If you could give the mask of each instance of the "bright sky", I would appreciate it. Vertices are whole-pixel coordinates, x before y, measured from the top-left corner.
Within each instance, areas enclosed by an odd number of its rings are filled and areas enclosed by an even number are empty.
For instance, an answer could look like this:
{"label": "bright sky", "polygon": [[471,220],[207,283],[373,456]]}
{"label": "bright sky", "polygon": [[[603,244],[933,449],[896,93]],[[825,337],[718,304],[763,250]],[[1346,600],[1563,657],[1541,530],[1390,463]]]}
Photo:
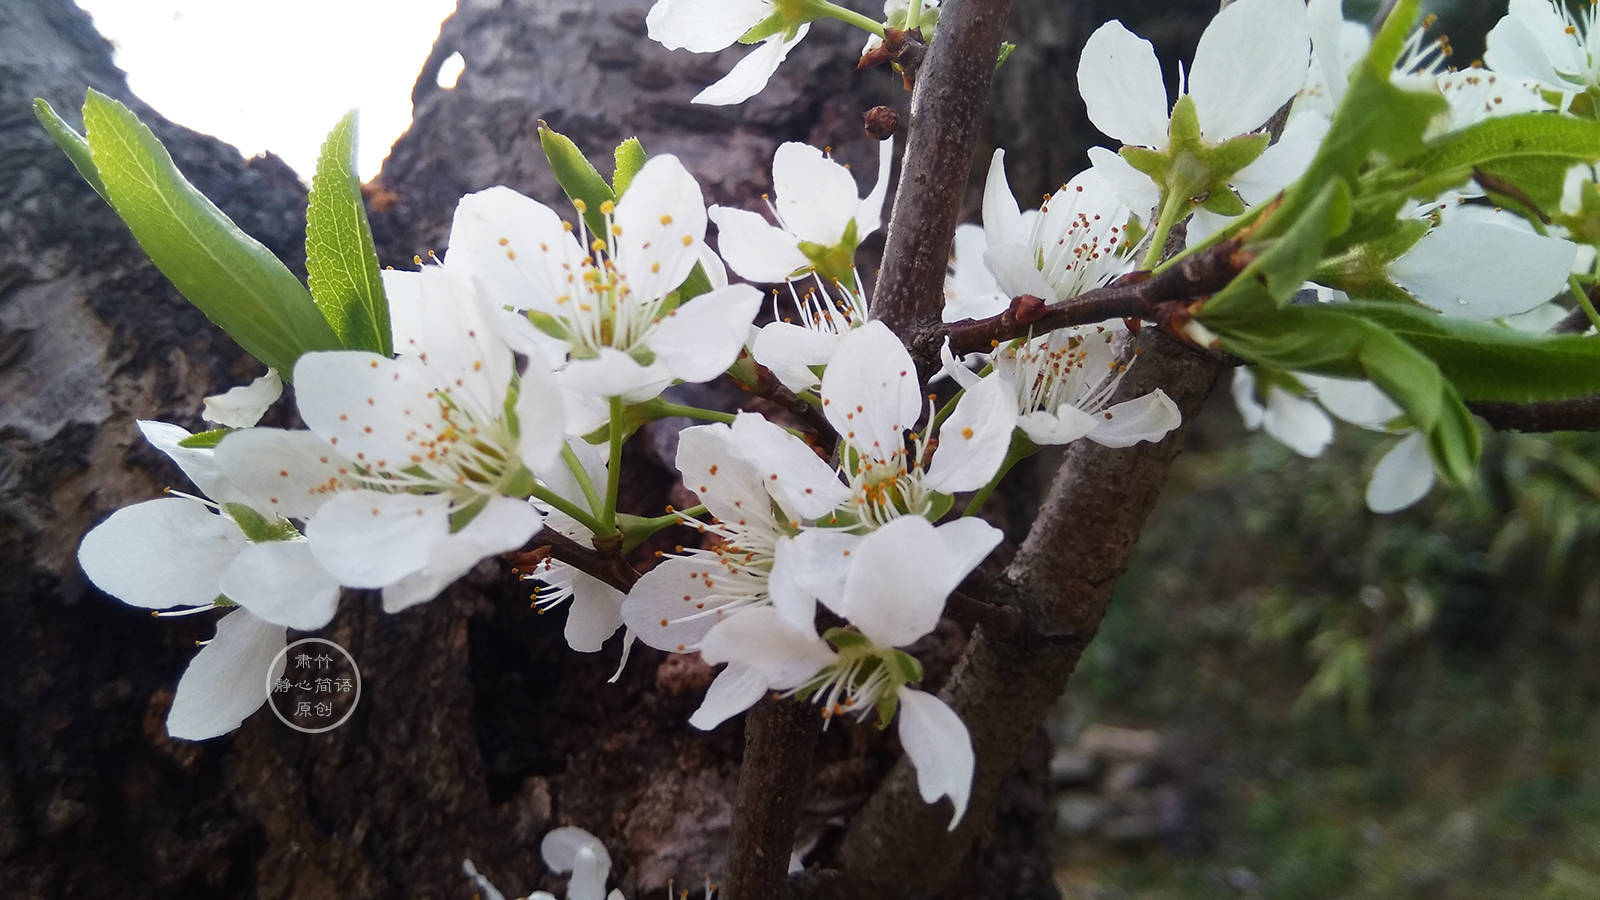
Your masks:
{"label": "bright sky", "polygon": [[359,167],[364,180],[376,174],[392,142],[411,124],[410,89],[437,36],[440,22],[456,8],[453,0],[239,0],[78,0],[101,32],[117,46],[116,63],[128,74],[131,91],[170,119],[233,144],[248,156],[271,149],[309,181],[323,137],[349,108],[360,108]]}

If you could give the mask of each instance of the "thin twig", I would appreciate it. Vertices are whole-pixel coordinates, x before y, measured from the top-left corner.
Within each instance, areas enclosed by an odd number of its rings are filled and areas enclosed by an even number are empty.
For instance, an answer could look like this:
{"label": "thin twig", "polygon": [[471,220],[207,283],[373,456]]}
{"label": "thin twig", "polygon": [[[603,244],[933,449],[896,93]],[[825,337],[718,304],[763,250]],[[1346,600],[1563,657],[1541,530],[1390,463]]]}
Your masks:
{"label": "thin twig", "polygon": [[531,538],[525,550],[505,555],[518,574],[533,574],[540,563],[549,558],[568,564],[624,593],[628,592],[641,576],[622,556],[619,547],[616,551],[608,552],[589,548],[547,526]]}

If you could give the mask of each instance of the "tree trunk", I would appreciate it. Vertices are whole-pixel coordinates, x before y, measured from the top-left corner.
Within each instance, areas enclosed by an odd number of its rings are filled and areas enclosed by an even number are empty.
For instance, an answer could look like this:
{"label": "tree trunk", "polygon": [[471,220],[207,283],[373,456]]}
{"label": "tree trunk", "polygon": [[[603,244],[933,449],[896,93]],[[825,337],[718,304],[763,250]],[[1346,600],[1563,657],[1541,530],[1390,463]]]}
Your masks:
{"label": "tree trunk", "polygon": [[[600,836],[616,862],[612,880],[633,897],[721,876],[742,739],[738,721],[705,735],[686,725],[711,673],[700,663],[639,648],[615,685],[616,642],[594,656],[569,652],[558,622],[535,615],[506,565],[490,560],[433,602],[387,617],[372,596],[351,592],[326,636],[349,649],[367,686],[352,721],[329,733],[307,737],[260,713],[229,737],[197,745],[167,738],[163,721],[179,674],[213,626],[201,617],[157,622],[89,587],[74,560],[79,537],[113,509],[182,485],[171,464],[140,440],[133,420],[153,417],[195,427],[202,396],[251,379],[261,369],[179,297],[34,122],[27,104],[40,95],[71,121],[88,85],[129,102],[167,144],[182,171],[248,232],[300,269],[305,189],[277,158],[240,159],[233,148],[165,121],[131,96],[87,16],[64,0],[0,0],[0,343],[0,559],[10,576],[0,588],[0,712],[6,723],[0,758],[0,894],[21,897],[466,897],[462,856],[510,891],[560,887],[539,861],[538,839],[554,825],[576,824]],[[870,181],[876,152],[861,132],[861,112],[881,102],[904,108],[907,96],[887,72],[854,73],[859,41],[844,29],[821,22],[759,97],[734,109],[690,106],[688,98],[731,66],[741,49],[713,57],[668,52],[645,39],[645,0],[462,0],[416,84],[416,125],[395,146],[369,198],[382,263],[397,266],[444,245],[454,204],[463,193],[502,183],[553,203],[559,196],[537,144],[541,118],[598,158],[635,133],[650,153],[676,153],[699,178],[708,200],[757,208],[777,141],[790,138],[828,147]],[[996,103],[978,157],[1004,143],[1018,196],[1036,195],[1080,166],[1088,135],[1073,97],[1076,49],[1099,17],[1077,12],[1091,4],[1019,1],[1006,33],[1024,45],[996,77]],[[1050,896],[1050,815],[1039,794],[1044,753],[1033,752],[1000,800],[996,820],[963,880],[1009,896]],[[840,833],[828,824],[860,807],[898,754],[874,729],[833,728],[819,742],[800,832],[828,856]],[[670,434],[660,433],[630,451],[629,509],[652,514],[671,499]],[[934,688],[957,660],[966,638],[947,622],[924,657]],[[467,67],[455,89],[435,87],[437,66],[458,51]],[[981,166],[966,201],[976,209]]]}

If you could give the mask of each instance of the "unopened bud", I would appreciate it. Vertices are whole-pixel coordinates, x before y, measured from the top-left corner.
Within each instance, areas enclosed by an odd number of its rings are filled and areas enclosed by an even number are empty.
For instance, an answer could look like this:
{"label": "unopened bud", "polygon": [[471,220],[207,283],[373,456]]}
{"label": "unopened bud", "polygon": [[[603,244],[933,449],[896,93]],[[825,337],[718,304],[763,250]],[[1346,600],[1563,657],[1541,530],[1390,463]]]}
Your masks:
{"label": "unopened bud", "polygon": [[898,126],[898,112],[892,106],[880,105],[872,108],[864,114],[864,126],[866,134],[872,138],[879,141],[886,140],[892,137]]}

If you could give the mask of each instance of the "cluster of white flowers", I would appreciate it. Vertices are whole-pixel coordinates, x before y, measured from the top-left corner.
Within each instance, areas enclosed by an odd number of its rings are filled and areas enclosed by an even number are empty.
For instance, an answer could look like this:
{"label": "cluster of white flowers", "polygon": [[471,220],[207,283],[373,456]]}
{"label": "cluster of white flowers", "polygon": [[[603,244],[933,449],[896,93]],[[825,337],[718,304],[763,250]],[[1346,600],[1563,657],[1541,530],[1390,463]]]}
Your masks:
{"label": "cluster of white flowers", "polygon": [[[1041,447],[1086,439],[1113,449],[1162,440],[1182,423],[1178,407],[1160,390],[1123,400],[1120,322],[1026,334],[962,361],[943,355],[958,397],[938,412],[902,342],[873,316],[855,261],[860,241],[881,226],[894,145],[884,140],[870,190],[821,149],[785,142],[773,158],[770,215],[706,204],[694,176],[672,155],[653,156],[596,211],[575,200],[576,218],[502,186],[460,200],[443,261],[384,275],[395,356],[348,350],[302,354],[291,372],[302,431],[255,427],[282,389],[276,374],[206,401],[206,417],[224,428],[198,436],[166,423],[140,422],[145,438],[172,458],[206,498],[182,493],[121,509],[84,538],[79,560],[95,584],[131,604],[175,614],[231,609],[181,680],[167,725],[174,736],[200,740],[230,731],[266,700],[267,671],[290,630],[318,630],[334,617],[341,587],[379,589],[391,614],[431,599],[484,559],[524,548],[544,527],[599,553],[618,553],[627,521],[698,527],[704,543],[666,555],[627,591],[568,563],[544,558],[531,574],[538,608],[566,607],[570,647],[593,653],[615,634],[723,666],[690,722],[709,730],[773,691],[817,704],[823,715],[894,720],[925,800],[952,799],[952,829],[967,806],[975,768],[972,741],[957,713],[918,685],[923,667],[907,650],[935,629],[951,596],[1003,539],[975,510],[1012,463]],[[995,151],[977,224],[956,231],[943,320],[997,317],[1022,295],[1055,307],[1158,261],[1179,221],[1196,244],[1293,182],[1309,165],[1366,35],[1343,22],[1336,0],[1239,0],[1213,19],[1172,104],[1151,46],[1113,20],[1091,35],[1078,74],[1091,121],[1126,147],[1091,151],[1091,164],[1033,210],[1022,211]],[[1428,232],[1386,269],[1397,288],[1445,314],[1492,320],[1537,308],[1560,288],[1579,259],[1577,245],[1503,212],[1449,200],[1414,211]],[[676,466],[701,508],[645,520],[616,509],[622,442],[670,384],[714,380],[747,354],[819,414],[832,432],[802,437],[761,415],[687,410],[711,422],[679,433]],[[1597,86],[1588,26],[1526,0],[1491,35],[1491,57],[1504,71],[1435,72],[1438,54],[1418,38],[1395,83],[1452,97],[1451,128],[1503,110],[1561,106]],[[1333,434],[1326,412],[1366,428],[1408,434],[1378,466],[1367,497],[1374,510],[1397,510],[1425,494],[1433,480],[1425,445],[1393,403],[1369,384],[1278,371],[1240,372],[1233,389],[1244,417],[1307,456],[1319,454]],[[741,41],[759,46],[698,99],[729,104],[754,94],[817,18],[864,19],[825,0],[658,0],[648,16],[650,36],[668,46],[711,52]],[[889,2],[885,21],[913,25],[930,34],[934,3]],[[574,837],[562,864],[573,870],[603,858],[604,849]],[[774,285],[773,320],[759,326],[760,286]],[[1289,104],[1281,138],[1269,146],[1265,124]],[[977,496],[955,515],[957,493]]]}

